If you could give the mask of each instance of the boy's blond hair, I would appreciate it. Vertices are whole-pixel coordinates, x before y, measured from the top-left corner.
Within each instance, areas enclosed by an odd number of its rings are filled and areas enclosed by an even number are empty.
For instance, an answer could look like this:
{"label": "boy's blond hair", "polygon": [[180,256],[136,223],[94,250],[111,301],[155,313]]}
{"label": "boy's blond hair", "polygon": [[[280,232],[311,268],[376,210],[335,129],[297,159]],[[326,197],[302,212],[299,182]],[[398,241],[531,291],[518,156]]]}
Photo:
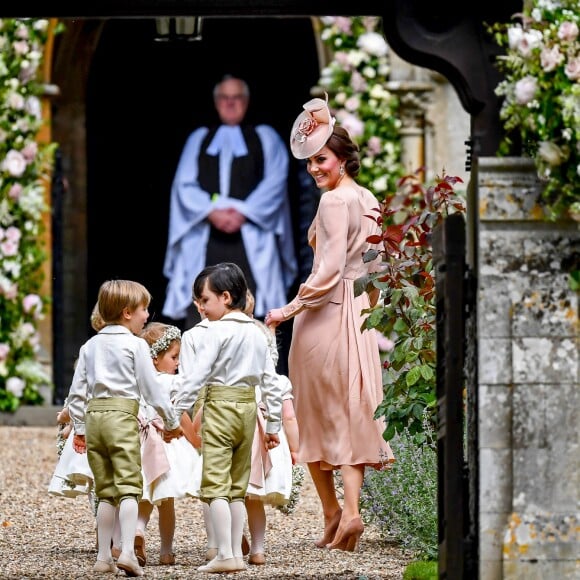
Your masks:
{"label": "boy's blond hair", "polygon": [[109,324],[116,323],[121,321],[124,309],[127,308],[130,312],[134,312],[139,306],[148,307],[151,300],[151,295],[147,289],[141,284],[137,282],[129,280],[108,280],[103,283],[99,290],[97,308],[105,324]]}

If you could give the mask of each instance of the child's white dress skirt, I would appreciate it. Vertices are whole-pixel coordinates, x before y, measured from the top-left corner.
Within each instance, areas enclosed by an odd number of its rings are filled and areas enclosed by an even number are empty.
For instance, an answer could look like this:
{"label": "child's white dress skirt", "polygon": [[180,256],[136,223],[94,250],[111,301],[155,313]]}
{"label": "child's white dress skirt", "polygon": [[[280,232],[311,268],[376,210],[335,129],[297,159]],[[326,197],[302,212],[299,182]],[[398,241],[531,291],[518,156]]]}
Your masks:
{"label": "child's white dress skirt", "polygon": [[73,432],[67,438],[61,454],[48,487],[48,493],[52,495],[73,498],[79,495],[85,495],[89,493],[92,487],[93,481],[93,475],[88,462],[87,453],[77,453],[73,447]]}
{"label": "child's white dress skirt", "polygon": [[278,434],[281,443],[276,447],[269,450],[268,452],[270,459],[271,467],[265,477],[260,480],[253,482],[252,479],[257,480],[251,476],[246,495],[251,499],[258,499],[269,505],[278,506],[287,504],[290,497],[292,486],[292,460],[289,447],[288,442],[283,429],[281,429]]}
{"label": "child's white dress skirt", "polygon": [[[142,499],[154,504],[158,504],[169,498],[199,497],[201,480],[201,469],[202,457],[185,437],[180,437],[168,443],[162,442],[169,469],[152,481],[148,481],[144,470],[143,473],[143,494]],[[151,425],[149,429],[155,429]]]}

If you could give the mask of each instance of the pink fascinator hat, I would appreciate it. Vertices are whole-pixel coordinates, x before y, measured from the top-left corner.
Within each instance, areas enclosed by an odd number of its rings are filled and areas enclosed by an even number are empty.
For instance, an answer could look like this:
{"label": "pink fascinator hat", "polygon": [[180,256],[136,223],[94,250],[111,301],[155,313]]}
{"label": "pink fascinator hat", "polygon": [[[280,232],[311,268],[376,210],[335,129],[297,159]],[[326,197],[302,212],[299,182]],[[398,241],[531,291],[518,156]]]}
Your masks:
{"label": "pink fascinator hat", "polygon": [[303,105],[304,111],[300,113],[294,122],[291,132],[290,141],[291,151],[295,158],[300,159],[305,159],[314,155],[324,147],[331,135],[335,124],[335,118],[331,116],[328,104],[328,96],[325,92],[325,100],[318,98],[314,98]]}

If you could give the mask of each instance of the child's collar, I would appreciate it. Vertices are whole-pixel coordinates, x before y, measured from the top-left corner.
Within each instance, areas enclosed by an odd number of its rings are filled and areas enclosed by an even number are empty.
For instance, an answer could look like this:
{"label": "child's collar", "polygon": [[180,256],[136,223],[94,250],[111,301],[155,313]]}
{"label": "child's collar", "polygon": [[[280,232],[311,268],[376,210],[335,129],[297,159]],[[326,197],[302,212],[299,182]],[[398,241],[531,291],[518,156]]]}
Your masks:
{"label": "child's collar", "polygon": [[220,320],[235,320],[241,322],[254,322],[254,319],[248,316],[239,310],[234,310],[236,311],[231,311],[225,314]]}

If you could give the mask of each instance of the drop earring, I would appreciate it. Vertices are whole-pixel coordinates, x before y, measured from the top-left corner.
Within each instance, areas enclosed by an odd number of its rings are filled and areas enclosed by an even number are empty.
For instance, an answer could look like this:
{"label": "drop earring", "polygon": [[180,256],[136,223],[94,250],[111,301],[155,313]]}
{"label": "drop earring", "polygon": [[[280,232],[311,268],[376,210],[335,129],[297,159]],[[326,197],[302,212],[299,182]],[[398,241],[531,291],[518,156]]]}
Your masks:
{"label": "drop earring", "polygon": [[341,165],[339,170],[339,174],[341,177],[344,176],[345,172],[344,165]]}

